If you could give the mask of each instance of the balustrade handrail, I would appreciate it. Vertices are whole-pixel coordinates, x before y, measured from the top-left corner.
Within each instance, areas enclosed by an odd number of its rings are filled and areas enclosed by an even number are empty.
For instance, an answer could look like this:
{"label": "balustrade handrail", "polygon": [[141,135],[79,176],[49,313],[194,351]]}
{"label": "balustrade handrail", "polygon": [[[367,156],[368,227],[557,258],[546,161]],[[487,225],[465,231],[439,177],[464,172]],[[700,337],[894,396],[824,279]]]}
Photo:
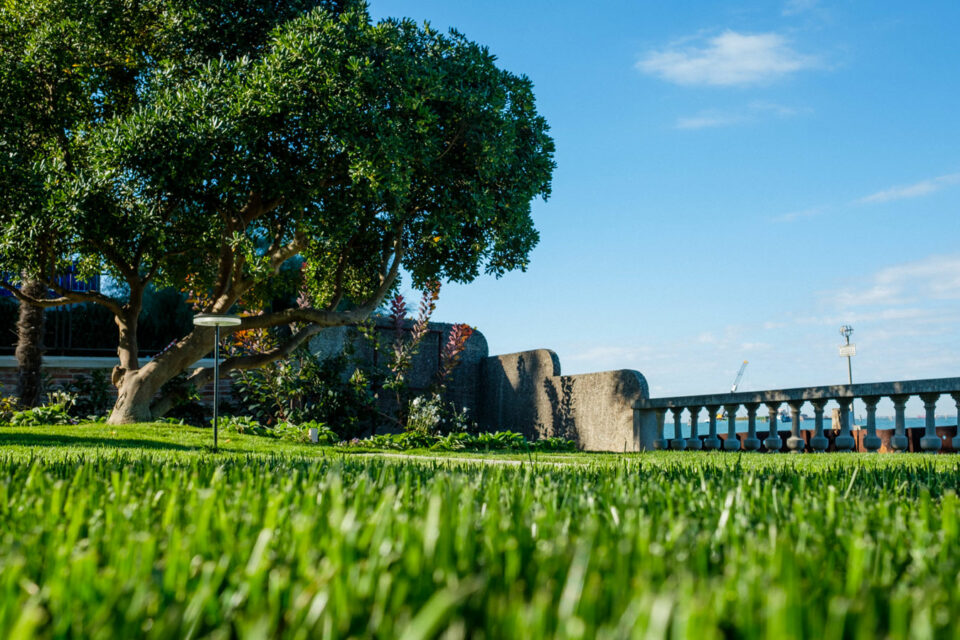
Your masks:
{"label": "balustrade handrail", "polygon": [[[749,392],[653,398],[641,398],[634,403],[634,410],[642,420],[644,414],[655,414],[657,433],[654,448],[693,449],[756,450],[780,451],[783,444],[777,423],[779,408],[784,403],[790,405],[792,416],[787,447],[791,452],[803,452],[808,446],[800,432],[801,406],[810,401],[814,407],[815,432],[808,445],[815,451],[825,451],[830,444],[824,432],[824,407],[831,399],[839,404],[840,433],[833,440],[837,450],[848,451],[854,448],[855,440],[851,433],[850,411],[853,400],[859,398],[864,401],[867,411],[866,433],[863,444],[867,451],[878,451],[882,445],[876,429],[877,404],[882,397],[889,397],[894,401],[895,417],[895,433],[890,440],[893,450],[904,451],[909,447],[905,431],[905,405],[910,396],[920,396],[924,403],[925,415],[924,434],[920,441],[921,449],[930,452],[941,450],[943,444],[936,432],[935,414],[936,402],[942,395],[948,394],[954,399],[960,414],[960,377],[808,387]],[[765,404],[769,412],[769,435],[761,442],[757,436],[757,409]],[[748,430],[742,444],[737,436],[736,414],[741,405],[747,409]],[[709,433],[702,441],[698,433],[699,415],[704,408],[708,409]],[[728,425],[727,434],[722,442],[718,436],[718,412],[722,407]],[[664,436],[665,418],[668,412],[673,413],[674,437],[668,441]],[[681,437],[681,414],[686,410],[690,413],[690,437]],[[950,442],[954,450],[960,451],[960,425],[957,434]]]}
{"label": "balustrade handrail", "polygon": [[871,397],[888,397],[898,395],[917,395],[931,393],[947,394],[960,392],[960,377],[915,380],[806,387],[785,389],[715,394],[638,399],[634,405],[634,409],[669,409],[678,407],[739,405],[754,404],[766,404],[772,402],[788,403],[801,401],[847,399]]}

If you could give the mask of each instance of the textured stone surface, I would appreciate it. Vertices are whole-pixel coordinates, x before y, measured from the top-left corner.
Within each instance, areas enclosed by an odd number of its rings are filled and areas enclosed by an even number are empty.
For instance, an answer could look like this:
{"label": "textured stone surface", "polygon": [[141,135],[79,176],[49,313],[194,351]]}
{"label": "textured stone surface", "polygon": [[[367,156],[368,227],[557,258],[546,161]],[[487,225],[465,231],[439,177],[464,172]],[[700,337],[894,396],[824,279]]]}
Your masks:
{"label": "textured stone surface", "polygon": [[[472,416],[476,416],[479,410],[478,397],[481,364],[488,355],[488,346],[483,334],[475,330],[465,344],[458,364],[451,374],[447,384],[445,398],[459,406],[467,408]],[[357,357],[373,364],[385,356],[384,349],[388,349],[394,337],[394,329],[385,318],[374,318],[381,343],[381,353],[374,353],[366,341],[352,327],[333,327],[322,330],[310,341],[310,349],[318,358],[325,358],[341,352],[347,345],[352,343]],[[452,324],[430,322],[428,330],[412,363],[408,379],[411,389],[420,390],[428,388],[435,381],[440,361],[441,350],[448,338]],[[407,322],[404,329],[408,331],[413,323]]]}
{"label": "textured stone surface", "polygon": [[491,430],[507,429],[520,432],[529,437],[567,437],[577,441],[581,449],[592,451],[629,451],[652,450],[656,432],[655,418],[651,415],[635,415],[633,405],[638,399],[648,397],[648,386],[639,371],[623,370],[568,376],[561,375],[559,358],[553,351],[541,349],[491,357],[484,360],[481,371],[479,423],[481,427]]}
{"label": "textured stone surface", "polygon": [[543,349],[524,352],[502,355],[486,358],[481,365],[479,390],[481,399],[477,418],[481,427],[490,430],[511,430],[524,434],[527,438],[549,435],[547,425],[553,425],[553,410],[547,398],[547,388],[553,389],[549,382],[560,374],[560,362],[554,351]]}

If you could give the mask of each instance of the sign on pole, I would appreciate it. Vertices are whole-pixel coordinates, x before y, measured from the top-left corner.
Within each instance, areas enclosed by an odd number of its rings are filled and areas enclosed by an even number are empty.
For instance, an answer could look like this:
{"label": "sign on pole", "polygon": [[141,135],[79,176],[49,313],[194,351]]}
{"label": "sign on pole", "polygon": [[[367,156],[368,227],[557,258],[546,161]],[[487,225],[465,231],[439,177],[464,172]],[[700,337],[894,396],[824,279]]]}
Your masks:
{"label": "sign on pole", "polygon": [[850,357],[856,355],[856,348],[855,344],[849,344],[847,345],[841,345],[839,348],[839,353],[840,357]]}

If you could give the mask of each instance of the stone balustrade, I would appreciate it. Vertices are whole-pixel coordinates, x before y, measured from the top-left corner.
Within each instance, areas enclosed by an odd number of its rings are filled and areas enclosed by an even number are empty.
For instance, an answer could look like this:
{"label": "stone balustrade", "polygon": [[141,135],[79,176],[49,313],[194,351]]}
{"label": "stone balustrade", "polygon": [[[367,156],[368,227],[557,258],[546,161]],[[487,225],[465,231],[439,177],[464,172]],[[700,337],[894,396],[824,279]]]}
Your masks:
{"label": "stone balustrade", "polygon": [[[878,451],[882,445],[876,427],[877,404],[884,396],[892,399],[895,411],[895,428],[890,443],[895,451],[908,451],[906,430],[905,405],[910,397],[917,396],[923,401],[925,410],[924,434],[920,441],[921,450],[934,453],[943,447],[936,433],[935,415],[936,403],[944,394],[953,398],[960,416],[960,378],[939,378],[923,380],[826,386],[763,391],[661,398],[640,398],[633,404],[638,420],[652,412],[655,416],[657,433],[654,449],[698,449],[735,451],[740,449],[756,451],[763,447],[770,451],[780,451],[783,444],[779,434],[778,419],[781,406],[786,403],[791,413],[790,434],[786,442],[789,452],[804,452],[807,444],[800,432],[802,407],[809,402],[813,409],[815,428],[809,444],[812,451],[825,451],[830,443],[824,432],[824,414],[827,403],[833,401],[839,405],[840,432],[834,440],[835,449],[850,452],[857,445],[851,430],[851,409],[854,398],[862,400],[866,407],[866,431],[862,443],[867,451]],[[757,437],[757,411],[763,404],[769,412],[769,436],[761,442]],[[742,405],[747,411],[747,431],[741,444],[736,432],[737,412]],[[701,441],[698,431],[699,418],[704,407],[709,413],[709,429],[707,437]],[[668,442],[663,435],[667,411],[672,412],[675,437]],[[717,415],[726,415],[727,437],[722,442],[717,435]],[[680,437],[683,411],[689,412],[690,437]],[[960,451],[960,425],[951,443],[954,450]]]}

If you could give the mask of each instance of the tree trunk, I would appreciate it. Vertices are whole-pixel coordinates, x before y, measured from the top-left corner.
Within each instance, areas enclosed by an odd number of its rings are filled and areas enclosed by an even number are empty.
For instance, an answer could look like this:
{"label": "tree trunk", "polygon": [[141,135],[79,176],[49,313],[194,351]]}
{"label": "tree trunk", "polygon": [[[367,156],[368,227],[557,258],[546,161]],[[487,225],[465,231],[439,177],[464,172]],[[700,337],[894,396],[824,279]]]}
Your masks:
{"label": "tree trunk", "polygon": [[[120,349],[121,365],[115,368],[113,375],[113,381],[118,390],[117,400],[108,420],[108,424],[125,424],[137,422],[147,422],[158,419],[169,408],[169,404],[155,402],[163,385],[208,353],[213,345],[213,333],[211,329],[197,327],[194,331],[169,350],[153,359],[141,368],[127,368],[124,364],[135,366],[135,360],[130,357],[129,346]],[[121,337],[130,335],[129,328],[121,327]]]}
{"label": "tree trunk", "polygon": [[[109,424],[124,424],[153,421],[155,417],[151,409],[151,404],[162,383],[158,385],[152,384],[162,376],[156,374],[152,381],[149,376],[145,376],[139,371],[125,372],[119,380],[116,380],[116,370],[114,383],[118,385],[118,397],[108,420]],[[168,379],[174,377],[177,373],[173,373]],[[154,372],[160,375],[164,372]]]}
{"label": "tree trunk", "polygon": [[[28,407],[38,406],[41,400],[42,386],[41,374],[44,325],[44,309],[20,301],[18,324],[17,322],[18,338],[16,356],[18,363],[18,373],[17,394],[21,405]],[[22,288],[23,292],[33,298],[46,298],[46,288],[43,283],[35,280],[26,280]]]}

